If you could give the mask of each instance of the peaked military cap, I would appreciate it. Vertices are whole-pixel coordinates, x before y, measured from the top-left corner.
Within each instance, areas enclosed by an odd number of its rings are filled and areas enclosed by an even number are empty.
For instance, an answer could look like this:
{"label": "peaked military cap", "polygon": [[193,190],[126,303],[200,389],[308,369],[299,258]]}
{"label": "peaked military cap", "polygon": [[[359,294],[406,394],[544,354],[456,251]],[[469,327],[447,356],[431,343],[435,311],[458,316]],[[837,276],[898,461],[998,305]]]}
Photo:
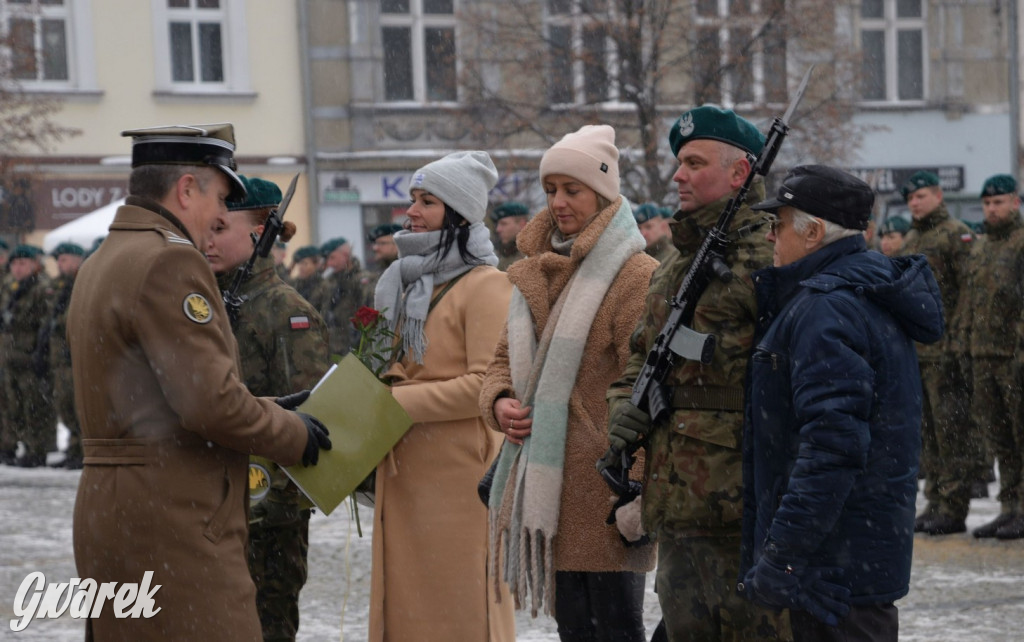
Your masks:
{"label": "peaked military cap", "polygon": [[280,189],[275,183],[259,178],[250,178],[243,175],[239,175],[246,192],[245,198],[240,200],[230,200],[226,203],[228,211],[234,211],[277,207],[281,203],[282,193]]}
{"label": "peaked military cap", "polygon": [[51,253],[51,256],[57,257],[63,254],[69,254],[79,256],[84,256],[85,252],[84,248],[76,244],[69,242],[65,242],[57,245]]}
{"label": "peaked military cap", "polygon": [[386,223],[377,226],[372,229],[368,235],[368,241],[372,243],[385,236],[393,235],[395,233],[402,230],[402,226],[396,223]]}
{"label": "peaked military cap", "polygon": [[320,246],[320,256],[326,257],[338,248],[349,242],[343,237],[338,237],[329,240]]}
{"label": "peaked military cap", "polygon": [[1006,194],[1016,194],[1017,190],[1017,182],[1011,175],[1005,174],[998,174],[988,178],[983,185],[979,198],[983,198],[987,196],[994,196]]}
{"label": "peaked military cap", "polygon": [[661,213],[659,209],[656,205],[649,203],[644,203],[636,208],[634,212],[634,217],[638,225],[653,219],[661,217]]}
{"label": "peaked military cap", "polygon": [[940,183],[939,178],[935,173],[927,171],[918,171],[913,174],[901,188],[900,191],[905,202],[913,192],[926,187],[939,186]]}
{"label": "peaked military cap", "polygon": [[121,131],[121,136],[132,136],[132,167],[157,164],[162,165],[181,165],[210,166],[221,170],[227,177],[231,190],[228,199],[238,201],[245,198],[245,186],[238,174],[234,157],[235,143],[232,123],[219,123],[206,125],[174,125]]}
{"label": "peaked military cap", "polygon": [[22,258],[38,259],[45,253],[42,249],[36,246],[25,244],[18,244],[11,252],[8,259],[11,260]]}
{"label": "peaked military cap", "polygon": [[885,220],[880,229],[880,235],[884,236],[891,233],[898,233],[906,235],[910,228],[910,224],[908,220],[900,216],[892,216]]}
{"label": "peaked military cap", "polygon": [[496,206],[492,213],[492,218],[495,222],[504,218],[514,216],[529,216],[529,210],[525,204],[515,201],[507,201]]}
{"label": "peaked military cap", "polygon": [[874,201],[874,192],[867,183],[845,172],[823,165],[796,166],[785,176],[775,198],[769,199],[755,205],[751,209],[775,212],[782,206],[791,206],[813,216],[830,221],[848,229],[866,230]]}
{"label": "peaked military cap", "polygon": [[710,139],[726,143],[754,155],[760,154],[765,142],[765,137],[753,124],[733,112],[713,105],[703,105],[683,113],[675,122],[670,131],[669,140],[673,155],[678,155],[680,149],[691,140]]}
{"label": "peaked military cap", "polygon": [[306,258],[314,258],[319,257],[320,253],[319,246],[311,245],[301,247],[294,252],[293,257],[293,262],[298,262]]}

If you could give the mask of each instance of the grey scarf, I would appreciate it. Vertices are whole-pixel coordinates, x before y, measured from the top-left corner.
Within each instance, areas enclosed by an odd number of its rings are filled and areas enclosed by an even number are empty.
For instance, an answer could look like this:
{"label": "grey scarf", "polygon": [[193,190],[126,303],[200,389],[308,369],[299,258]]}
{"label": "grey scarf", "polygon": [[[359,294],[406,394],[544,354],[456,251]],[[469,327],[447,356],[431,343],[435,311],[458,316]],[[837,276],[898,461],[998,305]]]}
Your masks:
{"label": "grey scarf", "polygon": [[435,285],[447,282],[479,264],[494,265],[498,263],[487,227],[481,221],[470,225],[467,249],[479,262],[472,264],[466,263],[459,254],[457,243],[453,243],[446,254],[440,255],[441,231],[420,232],[398,231],[393,236],[400,258],[390,265],[381,276],[375,289],[375,307],[383,313],[390,329],[401,336],[403,348],[416,362],[422,364],[427,341],[423,331]]}

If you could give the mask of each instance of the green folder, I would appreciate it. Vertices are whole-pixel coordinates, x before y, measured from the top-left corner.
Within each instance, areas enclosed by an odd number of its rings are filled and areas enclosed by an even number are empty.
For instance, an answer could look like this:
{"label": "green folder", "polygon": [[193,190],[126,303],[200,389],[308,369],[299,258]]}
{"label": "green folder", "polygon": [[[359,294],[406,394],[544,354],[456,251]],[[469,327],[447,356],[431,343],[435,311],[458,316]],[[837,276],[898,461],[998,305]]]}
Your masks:
{"label": "green folder", "polygon": [[286,473],[323,514],[330,514],[378,464],[411,426],[412,420],[394,398],[387,386],[382,383],[354,356],[350,354],[330,369],[313,390],[310,396],[298,409],[319,419],[329,430],[333,449],[320,451],[318,465],[307,467],[297,465],[283,468]]}

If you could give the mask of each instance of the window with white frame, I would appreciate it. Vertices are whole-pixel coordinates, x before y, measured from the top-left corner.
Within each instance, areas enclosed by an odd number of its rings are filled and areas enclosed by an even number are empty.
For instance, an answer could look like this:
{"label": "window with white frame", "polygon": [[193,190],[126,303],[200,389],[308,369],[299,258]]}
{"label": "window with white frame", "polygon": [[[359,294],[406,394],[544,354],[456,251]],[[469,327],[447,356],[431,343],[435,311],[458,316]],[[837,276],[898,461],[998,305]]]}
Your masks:
{"label": "window with white frame", "polygon": [[0,0],[0,63],[3,67],[0,77],[9,77],[29,89],[70,91],[95,89],[94,53],[92,49],[91,21],[86,0]]}
{"label": "window with white frame", "polygon": [[604,0],[547,0],[545,19],[549,54],[548,101],[553,104],[583,104],[619,102],[623,97],[620,81],[627,82],[628,76],[615,41],[609,34],[620,19],[617,3]]}
{"label": "window with white frame", "polygon": [[381,39],[383,54],[383,99],[389,102],[414,102],[418,103],[453,102],[458,101],[455,0],[381,0]]}
{"label": "window with white frame", "polygon": [[920,0],[861,0],[861,51],[862,55],[861,82],[861,100],[868,102],[888,102],[923,101],[925,96],[925,27],[924,2]]}
{"label": "window with white frame", "polygon": [[697,0],[694,4],[696,33],[693,78],[695,103],[716,103],[730,108],[739,105],[762,105],[768,103],[785,103],[788,98],[786,74],[785,0]]}
{"label": "window with white frame", "polygon": [[249,91],[248,56],[244,23],[244,0],[153,0],[154,42],[157,66],[156,75],[158,88],[172,92],[242,92]]}

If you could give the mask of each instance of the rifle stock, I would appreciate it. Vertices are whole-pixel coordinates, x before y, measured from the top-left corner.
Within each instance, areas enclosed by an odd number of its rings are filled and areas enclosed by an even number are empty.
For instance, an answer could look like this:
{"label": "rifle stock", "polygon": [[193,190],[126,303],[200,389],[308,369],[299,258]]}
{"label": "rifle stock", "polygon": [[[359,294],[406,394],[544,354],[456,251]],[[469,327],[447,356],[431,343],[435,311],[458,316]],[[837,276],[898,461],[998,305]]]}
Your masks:
{"label": "rifle stock", "polygon": [[[723,209],[715,225],[705,235],[676,294],[670,301],[670,314],[654,342],[632,388],[631,403],[648,414],[653,425],[660,421],[670,409],[670,401],[663,382],[679,357],[707,365],[712,361],[716,343],[715,336],[700,333],[690,328],[698,300],[714,277],[726,282],[733,277],[723,259],[730,242],[728,235],[733,218],[745,202],[749,191],[757,177],[767,175],[789,130],[789,121],[804,93],[812,71],[813,65],[805,74],[785,114],[774,119],[761,152],[757,156],[746,154],[751,169],[743,183]],[[618,494],[629,492],[628,473],[634,459],[633,453],[644,444],[639,440],[622,453],[621,468],[607,467],[601,473],[612,490]]]}

